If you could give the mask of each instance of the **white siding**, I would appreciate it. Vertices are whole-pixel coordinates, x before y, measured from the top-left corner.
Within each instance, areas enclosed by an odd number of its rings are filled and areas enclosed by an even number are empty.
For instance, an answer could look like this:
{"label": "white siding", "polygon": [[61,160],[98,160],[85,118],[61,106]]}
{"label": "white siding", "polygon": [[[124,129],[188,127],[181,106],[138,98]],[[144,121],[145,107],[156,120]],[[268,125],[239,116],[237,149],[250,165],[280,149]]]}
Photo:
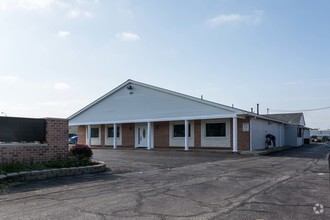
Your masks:
{"label": "white siding", "polygon": [[[230,148],[230,138],[231,134],[230,119],[224,119],[220,120],[202,120],[201,123],[201,146],[204,147],[226,147]],[[226,136],[224,137],[206,137],[206,123],[226,123]]]}
{"label": "white siding", "polygon": [[278,147],[281,147],[286,146],[285,141],[286,136],[285,131],[285,127],[282,123],[281,125],[281,145]]}
{"label": "white siding", "polygon": [[271,134],[275,136],[276,147],[283,146],[285,137],[284,134],[284,127],[282,124],[265,120],[257,119],[251,119],[250,123],[251,125],[251,136],[252,140],[251,141],[252,146],[252,150],[264,149],[266,147],[265,140],[266,142],[266,137],[264,137],[268,134]]}
{"label": "white siding", "polygon": [[[185,138],[183,137],[174,137],[174,125],[177,124],[184,124],[184,121],[177,121],[175,122],[170,122],[169,142],[170,147],[184,147],[185,145]],[[194,123],[193,121],[189,121],[190,126],[191,130],[190,134],[192,135],[189,138],[189,147],[194,147]]]}
{"label": "white siding", "polygon": [[130,91],[125,87],[120,89],[111,95],[104,99],[70,120],[70,125],[81,124],[101,124],[105,122],[111,123],[116,122],[129,122],[127,121],[138,122],[151,121],[155,119],[159,121],[162,119],[186,117],[212,116],[215,115],[230,115],[234,113],[235,110],[231,111],[202,103],[192,100],[167,93],[139,85],[132,84],[133,90],[131,90],[134,94],[129,94]]}
{"label": "white siding", "polygon": [[293,146],[298,146],[298,144],[297,139],[298,141],[297,132],[297,127],[295,126],[287,126],[285,130],[286,139],[285,144],[286,146],[290,146],[295,147]]}

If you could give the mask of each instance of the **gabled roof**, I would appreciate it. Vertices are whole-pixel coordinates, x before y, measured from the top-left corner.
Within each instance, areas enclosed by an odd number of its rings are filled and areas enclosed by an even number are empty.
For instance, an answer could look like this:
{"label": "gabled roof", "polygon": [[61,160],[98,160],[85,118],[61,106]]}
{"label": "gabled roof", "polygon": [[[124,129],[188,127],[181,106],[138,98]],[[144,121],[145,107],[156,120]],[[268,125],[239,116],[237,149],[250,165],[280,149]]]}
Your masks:
{"label": "gabled roof", "polygon": [[129,79],[130,80],[128,80],[109,92],[98,99],[91,103],[68,118],[70,120],[75,117],[84,112],[93,106],[110,96],[119,90],[126,87],[130,85],[137,85],[169,94],[201,103],[211,106],[220,108],[229,111],[233,112],[233,114],[243,114],[247,113],[246,111],[232,107],[213,102],[202,99],[201,99],[187,95],[169,90],[154,86]]}
{"label": "gabled roof", "polygon": [[[165,89],[143,83],[139,82],[130,79],[128,80],[109,92],[72,115],[68,119],[71,121],[80,121],[81,116],[84,115],[89,119],[87,120],[93,120],[91,116],[86,116],[90,110],[92,111],[96,107],[108,100],[110,97],[114,96],[124,90],[127,90],[129,86],[134,86],[132,87],[139,86],[159,93],[166,94],[172,96],[177,97],[182,100],[189,100],[190,102],[194,102],[199,105],[203,105],[206,107],[212,108],[219,109],[219,111],[226,111],[229,113],[227,117],[241,116],[242,117],[249,116],[277,122],[282,123],[286,122],[280,119],[271,118],[266,115],[260,115],[250,112],[236,108],[217,103],[194,97],[180,93]],[[212,117],[212,115],[208,115],[205,112],[205,115],[200,115],[196,117],[202,116],[198,119],[207,119],[208,117]],[[109,114],[109,112],[99,112],[97,113],[101,114]],[[111,122],[108,120],[101,120],[104,122]],[[89,121],[89,123],[93,123],[93,121]],[[97,122],[101,122],[98,119]],[[123,122],[123,119],[120,120]],[[132,123],[132,119],[130,119]],[[83,123],[87,123],[86,121]]]}
{"label": "gabled roof", "polygon": [[278,120],[284,121],[285,122],[289,124],[305,126],[306,125],[305,122],[303,113],[285,113],[281,114],[270,114],[264,115],[264,116]]}

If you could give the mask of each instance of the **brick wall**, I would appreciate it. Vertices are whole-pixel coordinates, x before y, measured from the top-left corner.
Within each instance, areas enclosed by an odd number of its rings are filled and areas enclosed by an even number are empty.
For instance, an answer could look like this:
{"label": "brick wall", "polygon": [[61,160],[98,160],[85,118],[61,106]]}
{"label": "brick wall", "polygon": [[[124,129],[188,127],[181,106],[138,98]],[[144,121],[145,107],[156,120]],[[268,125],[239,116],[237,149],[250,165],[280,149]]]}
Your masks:
{"label": "brick wall", "polygon": [[100,139],[101,143],[101,147],[104,147],[105,145],[105,128],[106,130],[105,125],[101,125],[100,130],[101,128],[100,132],[100,136],[101,140]]}
{"label": "brick wall", "polygon": [[238,127],[238,150],[250,150],[250,128],[249,131],[243,131],[243,123],[250,123],[250,119],[248,118],[246,119],[238,119],[237,125]]}
{"label": "brick wall", "polygon": [[156,148],[169,147],[169,122],[158,122],[154,123],[154,147]]}
{"label": "brick wall", "polygon": [[[156,122],[153,124],[154,128],[154,148],[162,148],[169,147],[169,130],[170,122]],[[250,146],[250,132],[243,132],[243,123],[249,123],[249,119],[238,119],[237,125],[238,127],[238,150],[249,150]],[[133,122],[129,124],[122,124],[122,145],[120,146],[127,147],[135,147],[135,126]],[[194,120],[194,148],[201,148],[201,120]],[[78,126],[78,144],[86,144],[86,126]],[[218,149],[232,149],[232,142],[233,138],[232,129],[233,124],[231,118],[230,123],[230,148],[220,147],[212,147]],[[105,125],[101,125],[101,133],[100,137],[101,141],[101,146],[105,145],[104,141],[105,139]]]}
{"label": "brick wall", "polygon": [[199,120],[195,120],[194,123],[194,147],[197,148],[201,148],[201,121]]}
{"label": "brick wall", "polygon": [[68,155],[68,148],[67,144],[68,136],[68,121],[65,119],[56,119],[46,118],[46,144],[0,144],[0,163],[13,162],[43,162],[50,161],[67,159]]}
{"label": "brick wall", "polygon": [[122,124],[122,147],[134,147],[135,145],[135,137],[134,133],[135,131],[135,127],[134,123],[129,123],[131,124]]}
{"label": "brick wall", "polygon": [[86,126],[78,126],[78,135],[77,133],[78,137],[78,144],[87,144],[86,141]]}

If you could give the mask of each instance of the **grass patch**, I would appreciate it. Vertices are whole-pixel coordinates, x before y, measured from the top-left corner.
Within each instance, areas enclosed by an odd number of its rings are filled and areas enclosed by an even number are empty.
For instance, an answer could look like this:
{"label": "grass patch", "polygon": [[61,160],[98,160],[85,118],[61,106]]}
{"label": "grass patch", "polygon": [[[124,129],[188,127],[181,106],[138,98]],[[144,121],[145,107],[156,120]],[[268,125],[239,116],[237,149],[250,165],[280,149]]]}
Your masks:
{"label": "grass patch", "polygon": [[[0,174],[3,174],[15,172],[29,171],[36,170],[42,170],[56,168],[65,168],[72,167],[85,166],[94,164],[95,163],[91,162],[89,158],[71,158],[67,160],[62,160],[43,163],[38,162],[34,163],[8,163],[0,165]],[[0,186],[0,192],[1,190],[1,184]]]}

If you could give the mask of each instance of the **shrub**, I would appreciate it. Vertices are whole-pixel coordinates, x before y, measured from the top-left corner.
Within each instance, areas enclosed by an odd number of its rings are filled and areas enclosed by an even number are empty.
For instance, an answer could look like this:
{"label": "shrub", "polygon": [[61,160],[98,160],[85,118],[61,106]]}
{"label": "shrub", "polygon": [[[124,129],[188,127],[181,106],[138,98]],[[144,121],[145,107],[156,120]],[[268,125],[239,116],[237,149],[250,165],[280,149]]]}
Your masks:
{"label": "shrub", "polygon": [[93,154],[92,150],[86,145],[77,144],[71,148],[70,151],[74,156],[81,159],[86,158],[91,158]]}

